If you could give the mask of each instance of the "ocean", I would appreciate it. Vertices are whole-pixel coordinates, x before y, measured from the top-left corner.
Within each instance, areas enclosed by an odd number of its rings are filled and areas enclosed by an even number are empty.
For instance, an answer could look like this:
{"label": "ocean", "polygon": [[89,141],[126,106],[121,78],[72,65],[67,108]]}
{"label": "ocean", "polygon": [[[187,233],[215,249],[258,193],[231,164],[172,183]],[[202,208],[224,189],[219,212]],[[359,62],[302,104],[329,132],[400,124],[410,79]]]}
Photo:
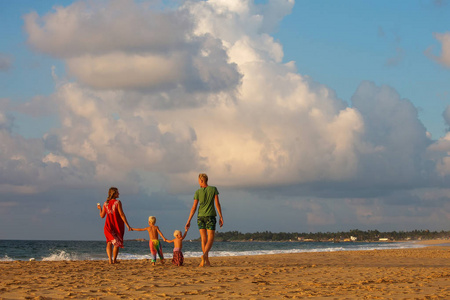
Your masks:
{"label": "ocean", "polygon": [[[106,251],[106,243],[103,241],[56,241],[52,240],[48,241],[42,240],[0,240],[0,261],[26,261],[30,260],[43,261],[100,260],[107,260]],[[339,243],[325,242],[215,242],[209,257],[228,256],[245,256],[269,254],[275,254],[309,252],[322,252],[368,250],[400,249],[411,248],[419,248],[424,246],[411,242],[343,242]],[[150,255],[148,241],[140,241],[133,240],[124,242],[125,247],[119,251],[118,259],[130,259],[135,260],[150,259]],[[185,257],[201,257],[201,245],[199,241],[183,241],[183,252]],[[173,244],[162,242],[164,255],[167,259],[172,258]]]}

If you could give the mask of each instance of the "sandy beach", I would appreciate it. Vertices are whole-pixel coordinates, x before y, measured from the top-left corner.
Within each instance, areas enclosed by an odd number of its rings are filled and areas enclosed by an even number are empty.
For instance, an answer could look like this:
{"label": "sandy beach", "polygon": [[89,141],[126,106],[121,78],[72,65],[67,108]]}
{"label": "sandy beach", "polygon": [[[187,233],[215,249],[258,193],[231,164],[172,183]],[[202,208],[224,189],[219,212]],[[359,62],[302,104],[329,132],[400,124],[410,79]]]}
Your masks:
{"label": "sandy beach", "polygon": [[230,257],[211,257],[213,266],[208,268],[197,268],[200,258],[185,258],[185,266],[181,267],[172,266],[169,261],[163,267],[160,263],[154,268],[147,260],[124,260],[115,265],[110,265],[105,261],[61,261],[57,262],[31,261],[0,262],[0,299],[61,299],[65,298],[84,299],[185,299],[236,299],[273,299],[290,298],[299,299],[312,297],[334,299],[450,299],[450,246],[435,246],[445,242],[438,241],[425,248],[409,249],[315,253]]}

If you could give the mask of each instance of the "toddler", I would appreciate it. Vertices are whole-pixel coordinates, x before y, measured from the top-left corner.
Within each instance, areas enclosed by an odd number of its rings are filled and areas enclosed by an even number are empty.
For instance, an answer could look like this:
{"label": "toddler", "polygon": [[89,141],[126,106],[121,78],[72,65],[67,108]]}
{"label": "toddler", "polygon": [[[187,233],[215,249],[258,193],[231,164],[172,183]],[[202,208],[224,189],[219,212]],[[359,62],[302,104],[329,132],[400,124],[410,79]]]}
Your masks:
{"label": "toddler", "polygon": [[184,257],[182,253],[182,242],[186,236],[187,232],[187,229],[182,236],[181,231],[177,230],[175,230],[174,235],[175,239],[171,240],[167,240],[165,239],[163,240],[169,243],[174,243],[174,246],[172,263],[177,266],[182,266],[184,262]]}

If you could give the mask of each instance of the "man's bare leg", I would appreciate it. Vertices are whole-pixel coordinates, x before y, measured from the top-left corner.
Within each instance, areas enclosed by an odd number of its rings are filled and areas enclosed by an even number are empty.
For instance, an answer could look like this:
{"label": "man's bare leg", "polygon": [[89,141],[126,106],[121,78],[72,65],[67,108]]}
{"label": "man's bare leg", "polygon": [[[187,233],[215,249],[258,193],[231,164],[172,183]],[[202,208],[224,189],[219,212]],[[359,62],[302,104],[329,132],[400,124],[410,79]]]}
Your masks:
{"label": "man's bare leg", "polygon": [[207,230],[205,229],[199,229],[201,240],[202,250],[203,254],[201,257],[201,262],[199,266],[200,267],[206,266],[205,265],[205,251],[208,241],[208,237]]}
{"label": "man's bare leg", "polygon": [[204,266],[210,266],[209,256],[209,252],[211,249],[214,242],[215,232],[215,230],[207,230],[207,242],[205,246],[203,257],[204,261]]}

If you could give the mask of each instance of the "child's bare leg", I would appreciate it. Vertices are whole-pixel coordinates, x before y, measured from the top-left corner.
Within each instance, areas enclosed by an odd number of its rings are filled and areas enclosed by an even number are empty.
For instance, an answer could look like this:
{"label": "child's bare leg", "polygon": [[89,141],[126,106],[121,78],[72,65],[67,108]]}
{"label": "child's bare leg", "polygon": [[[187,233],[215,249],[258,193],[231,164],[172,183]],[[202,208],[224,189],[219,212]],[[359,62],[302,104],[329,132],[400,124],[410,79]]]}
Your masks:
{"label": "child's bare leg", "polygon": [[119,250],[119,247],[115,246],[114,245],[113,252],[113,263],[116,263],[117,262],[117,258]]}
{"label": "child's bare leg", "polygon": [[160,244],[158,250],[158,255],[160,259],[161,263],[162,264],[163,264],[164,266],[165,262],[162,249],[162,244]]}

